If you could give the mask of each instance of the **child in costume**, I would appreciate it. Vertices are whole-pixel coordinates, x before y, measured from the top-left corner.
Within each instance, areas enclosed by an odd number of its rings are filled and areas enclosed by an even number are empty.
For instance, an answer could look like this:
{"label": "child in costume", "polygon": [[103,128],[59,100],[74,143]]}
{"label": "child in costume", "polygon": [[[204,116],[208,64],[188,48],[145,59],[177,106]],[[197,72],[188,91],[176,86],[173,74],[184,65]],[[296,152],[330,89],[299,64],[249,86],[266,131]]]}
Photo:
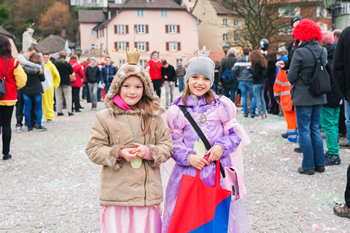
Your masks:
{"label": "child in costume", "polygon": [[113,81],[105,100],[105,104],[107,108],[97,113],[91,130],[91,134],[86,148],[86,152],[92,162],[102,166],[100,193],[100,203],[102,207],[101,226],[102,232],[117,233],[161,232],[161,211],[160,204],[163,200],[163,192],[160,171],[160,165],[171,157],[173,153],[173,145],[171,135],[161,115],[165,110],[161,106],[159,98],[155,95],[151,79],[146,71],[141,66],[137,65],[141,50],[127,51],[128,63],[120,68]]}
{"label": "child in costume", "polygon": [[[208,57],[209,52],[201,49],[198,56],[190,60],[188,68],[185,77],[185,89],[183,95],[174,101],[173,105],[167,110],[166,120],[173,139],[174,147],[174,153],[173,158],[176,163],[172,171],[167,187],[162,232],[165,233],[168,231],[176,203],[180,185],[183,173],[194,177],[199,169],[201,179],[205,185],[213,187],[215,182],[216,166],[213,161],[220,160],[223,167],[232,167],[237,171],[238,178],[240,198],[244,199],[246,195],[245,188],[243,182],[243,161],[241,151],[242,147],[248,145],[250,141],[243,129],[237,122],[235,118],[236,108],[232,101],[225,96],[219,97],[210,89],[214,82],[214,62]],[[249,232],[249,223],[244,205],[240,199],[231,202],[228,228],[228,232]],[[212,147],[209,151],[206,151],[204,146],[193,127],[186,118],[178,106],[185,106],[204,134]],[[222,176],[220,183],[221,188],[228,189],[224,183]],[[209,157],[208,162],[202,157]]]}

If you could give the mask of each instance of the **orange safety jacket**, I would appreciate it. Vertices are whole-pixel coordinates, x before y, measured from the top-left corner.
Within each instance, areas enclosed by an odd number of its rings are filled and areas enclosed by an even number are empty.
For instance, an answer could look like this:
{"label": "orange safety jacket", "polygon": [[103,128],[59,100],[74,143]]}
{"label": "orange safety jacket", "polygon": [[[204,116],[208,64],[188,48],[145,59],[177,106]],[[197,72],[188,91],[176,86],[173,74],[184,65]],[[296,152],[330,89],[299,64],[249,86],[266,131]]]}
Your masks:
{"label": "orange safety jacket", "polygon": [[290,92],[292,87],[287,78],[287,72],[283,70],[279,69],[273,89],[274,89],[274,95],[275,97],[279,96],[280,97],[279,104],[280,104],[283,111],[291,111],[293,110],[292,105],[292,100]]}

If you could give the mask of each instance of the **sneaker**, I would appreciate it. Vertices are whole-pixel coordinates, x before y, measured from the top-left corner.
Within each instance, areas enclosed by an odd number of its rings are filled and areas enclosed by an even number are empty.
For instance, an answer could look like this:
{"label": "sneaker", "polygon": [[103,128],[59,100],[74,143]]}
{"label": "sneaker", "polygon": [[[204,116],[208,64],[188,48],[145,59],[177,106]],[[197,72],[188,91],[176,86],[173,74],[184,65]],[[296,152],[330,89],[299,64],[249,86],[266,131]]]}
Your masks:
{"label": "sneaker", "polygon": [[346,138],[346,136],[347,138],[346,133],[339,133],[339,137],[342,138]]}
{"label": "sneaker", "polygon": [[267,115],[266,114],[262,114],[262,119],[266,119],[267,117]]}
{"label": "sneaker", "polygon": [[34,124],[32,128],[34,129],[38,129],[40,127],[36,124]]}
{"label": "sneaker", "polygon": [[57,113],[57,116],[64,116],[64,114],[62,113]]}
{"label": "sneaker", "polygon": [[33,131],[33,127],[28,127],[28,132]]}
{"label": "sneaker", "polygon": [[74,113],[70,112],[69,111],[68,116],[74,116]]}
{"label": "sneaker", "polygon": [[302,151],[300,147],[298,147],[294,149],[294,152],[297,153],[302,153]]}
{"label": "sneaker", "polygon": [[344,143],[339,144],[339,147],[343,149],[350,149],[350,145],[346,142],[342,142]]}
{"label": "sneaker", "polygon": [[9,154],[5,155],[3,155],[3,160],[7,160],[12,158],[13,157]]}
{"label": "sneaker", "polygon": [[21,133],[22,131],[22,126],[18,124],[16,126],[16,131],[17,133]]}
{"label": "sneaker", "polygon": [[262,120],[263,119],[262,115],[260,115],[253,118],[255,120]]}
{"label": "sneaker", "polygon": [[281,136],[283,137],[281,138],[288,139],[288,133],[283,133]]}
{"label": "sneaker", "polygon": [[316,166],[315,169],[315,171],[321,173],[325,172],[325,166]]}
{"label": "sneaker", "polygon": [[246,119],[247,118],[249,114],[248,113],[244,113],[243,115]]}
{"label": "sneaker", "polygon": [[315,169],[305,169],[301,167],[299,169],[298,167],[298,172],[301,174],[314,175],[315,173]]}
{"label": "sneaker", "polygon": [[333,208],[334,214],[340,217],[343,217],[350,218],[350,211],[349,207],[347,207],[346,203],[342,206],[336,206]]}
{"label": "sneaker", "polygon": [[53,121],[51,119],[47,119],[47,123],[49,123]]}
{"label": "sneaker", "polygon": [[325,166],[338,165],[342,164],[341,163],[341,159],[338,157],[340,156],[328,154],[328,152],[326,152],[325,155]]}
{"label": "sneaker", "polygon": [[47,131],[47,128],[46,128],[41,125],[39,126],[37,127],[39,128],[37,128],[39,132],[42,132]]}
{"label": "sneaker", "polygon": [[255,112],[252,112],[251,114],[251,118],[253,118],[257,116]]}

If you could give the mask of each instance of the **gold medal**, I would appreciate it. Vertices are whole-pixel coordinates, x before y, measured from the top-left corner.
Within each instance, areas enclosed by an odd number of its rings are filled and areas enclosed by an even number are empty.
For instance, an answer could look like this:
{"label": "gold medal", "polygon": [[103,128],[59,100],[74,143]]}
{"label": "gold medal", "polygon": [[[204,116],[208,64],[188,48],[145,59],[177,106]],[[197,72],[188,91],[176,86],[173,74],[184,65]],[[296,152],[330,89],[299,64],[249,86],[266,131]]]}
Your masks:
{"label": "gold medal", "polygon": [[202,123],[206,123],[207,119],[206,115],[205,114],[201,114],[200,117],[200,122]]}
{"label": "gold medal", "polygon": [[205,155],[205,147],[204,143],[200,140],[196,140],[194,144],[194,150],[196,153],[198,157],[199,155],[202,159]]}
{"label": "gold medal", "polygon": [[130,163],[131,167],[135,169],[139,169],[141,167],[142,163],[142,159],[140,157],[136,156],[136,158],[132,161]]}

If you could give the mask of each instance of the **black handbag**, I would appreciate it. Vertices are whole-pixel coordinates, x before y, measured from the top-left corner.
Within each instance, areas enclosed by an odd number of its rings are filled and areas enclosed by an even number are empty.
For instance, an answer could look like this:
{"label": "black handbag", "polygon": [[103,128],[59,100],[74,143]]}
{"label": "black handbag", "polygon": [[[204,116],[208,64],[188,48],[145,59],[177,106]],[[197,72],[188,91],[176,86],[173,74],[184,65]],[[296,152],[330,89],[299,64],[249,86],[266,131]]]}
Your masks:
{"label": "black handbag", "polygon": [[6,94],[5,81],[7,72],[9,65],[11,59],[9,57],[9,59],[5,73],[3,79],[0,79],[0,99]]}

